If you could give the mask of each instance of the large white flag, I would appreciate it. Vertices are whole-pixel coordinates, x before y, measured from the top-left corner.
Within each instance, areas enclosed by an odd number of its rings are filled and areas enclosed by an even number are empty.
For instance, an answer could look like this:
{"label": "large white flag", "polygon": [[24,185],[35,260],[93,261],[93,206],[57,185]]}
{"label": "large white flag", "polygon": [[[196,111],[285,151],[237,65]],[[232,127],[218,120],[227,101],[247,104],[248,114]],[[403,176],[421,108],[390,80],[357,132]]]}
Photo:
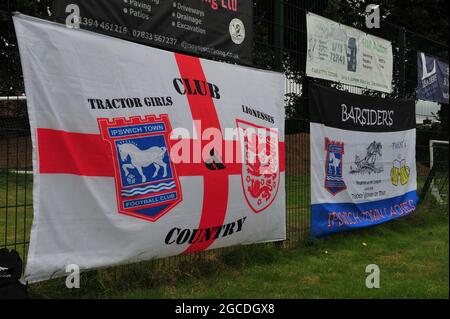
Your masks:
{"label": "large white flag", "polygon": [[34,191],[34,216],[27,267],[23,280],[33,282],[64,275],[67,264],[78,264],[82,270],[228,246],[285,239],[284,138],[283,75],[180,55],[81,30],[68,29],[64,26],[17,14],[14,19],[24,74],[33,145]]}

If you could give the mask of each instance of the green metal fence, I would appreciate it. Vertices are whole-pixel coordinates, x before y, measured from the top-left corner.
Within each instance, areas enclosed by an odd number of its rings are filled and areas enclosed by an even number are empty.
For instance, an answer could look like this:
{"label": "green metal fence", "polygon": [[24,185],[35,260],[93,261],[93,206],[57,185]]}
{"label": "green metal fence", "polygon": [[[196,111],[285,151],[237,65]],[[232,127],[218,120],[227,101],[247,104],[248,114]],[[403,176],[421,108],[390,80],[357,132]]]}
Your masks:
{"label": "green metal fence", "polygon": [[[308,83],[316,82],[352,92],[370,95],[383,95],[378,92],[367,90],[363,92],[358,88],[309,78],[305,76],[306,54],[306,12],[310,11],[379,36],[392,42],[394,51],[394,93],[385,96],[396,98],[402,97],[415,98],[415,90],[417,74],[416,57],[417,51],[423,51],[448,61],[448,46],[428,39],[426,36],[417,34],[395,25],[383,22],[380,29],[365,30],[364,17],[359,14],[348,14],[356,8],[346,8],[345,15],[335,5],[340,1],[318,0],[301,1],[287,0],[254,0],[254,63],[257,68],[283,71],[286,75],[286,162],[287,240],[284,247],[294,247],[309,238],[310,172],[308,103]],[[1,0],[0,5],[0,246],[18,250],[22,256],[26,257],[33,214],[32,190],[33,186],[31,142],[20,62],[10,13],[16,11],[48,19],[52,9],[51,0]],[[424,184],[429,173],[429,140],[448,140],[448,105],[442,105],[439,121],[429,122],[433,117],[426,107],[417,110],[417,117],[430,117],[418,126],[417,135],[417,163],[419,188]],[[440,170],[442,177],[439,185],[448,193],[448,166],[441,165]],[[189,257],[168,258],[163,261],[169,264],[183,258],[205,258],[210,255],[220,253],[216,251]],[[439,157],[439,161],[448,160],[448,146]]]}

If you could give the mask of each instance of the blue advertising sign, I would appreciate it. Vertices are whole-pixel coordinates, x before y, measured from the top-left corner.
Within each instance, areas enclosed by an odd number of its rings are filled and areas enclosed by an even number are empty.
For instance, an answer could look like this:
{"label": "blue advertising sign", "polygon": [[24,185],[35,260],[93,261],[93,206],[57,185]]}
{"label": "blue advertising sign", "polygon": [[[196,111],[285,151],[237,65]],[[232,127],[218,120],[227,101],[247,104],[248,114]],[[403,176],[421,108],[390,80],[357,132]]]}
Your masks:
{"label": "blue advertising sign", "polygon": [[449,65],[432,56],[428,56],[421,52],[419,52],[417,56],[418,70],[418,75],[417,98],[421,100],[430,101],[448,104],[449,102]]}

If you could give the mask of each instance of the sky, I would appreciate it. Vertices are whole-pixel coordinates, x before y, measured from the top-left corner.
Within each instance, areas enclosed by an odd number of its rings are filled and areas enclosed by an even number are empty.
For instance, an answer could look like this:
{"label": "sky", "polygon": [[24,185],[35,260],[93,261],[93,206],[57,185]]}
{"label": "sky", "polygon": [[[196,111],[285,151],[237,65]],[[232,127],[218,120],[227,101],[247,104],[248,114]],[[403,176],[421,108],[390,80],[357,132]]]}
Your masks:
{"label": "sky", "polygon": [[436,118],[433,116],[433,112],[435,114],[440,110],[440,106],[438,103],[426,101],[418,100],[416,102],[416,123],[421,124],[424,120],[428,118],[432,120],[434,122],[436,122]]}

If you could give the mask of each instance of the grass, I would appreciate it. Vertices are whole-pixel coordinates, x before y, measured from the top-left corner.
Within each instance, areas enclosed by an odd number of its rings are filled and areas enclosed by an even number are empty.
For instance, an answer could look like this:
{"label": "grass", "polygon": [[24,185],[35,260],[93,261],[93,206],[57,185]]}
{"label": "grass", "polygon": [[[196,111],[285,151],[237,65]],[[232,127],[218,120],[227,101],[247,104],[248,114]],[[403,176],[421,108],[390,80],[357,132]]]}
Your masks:
{"label": "grass", "polygon": [[32,195],[33,179],[32,175],[7,173],[0,171],[0,246],[5,246],[18,250],[22,257],[25,255],[26,247],[23,243],[29,241],[33,213],[32,202],[33,200]]}
{"label": "grass", "polygon": [[[111,269],[90,272],[82,275],[81,289],[65,290],[63,278],[31,286],[31,292],[34,296],[57,298],[445,298],[449,298],[449,229],[447,207],[432,206],[435,208],[423,207],[414,215],[376,227],[334,235],[307,245],[299,245],[297,249],[283,249],[273,244],[246,246],[225,249],[220,253],[180,258],[164,263],[148,262]],[[381,271],[381,289],[366,289],[365,284],[366,274],[365,269],[368,264],[377,264]]]}

